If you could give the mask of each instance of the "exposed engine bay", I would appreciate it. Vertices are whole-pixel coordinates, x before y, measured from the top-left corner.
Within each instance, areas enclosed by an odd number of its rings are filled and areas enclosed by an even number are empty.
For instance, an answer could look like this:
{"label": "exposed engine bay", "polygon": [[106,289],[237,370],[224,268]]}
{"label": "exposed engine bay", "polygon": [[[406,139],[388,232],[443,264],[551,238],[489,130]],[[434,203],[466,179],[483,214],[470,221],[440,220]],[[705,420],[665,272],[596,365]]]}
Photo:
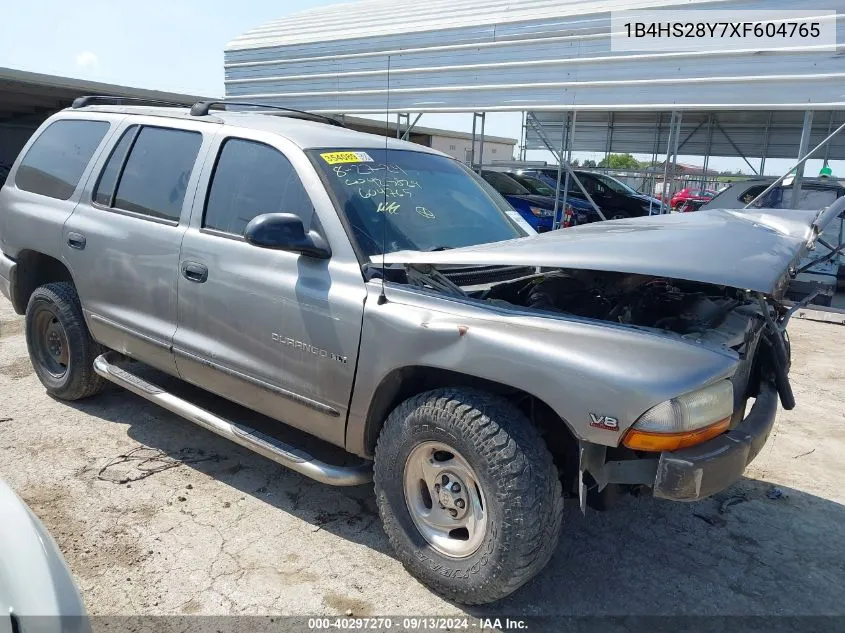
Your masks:
{"label": "exposed engine bay", "polygon": [[657,328],[684,334],[703,331],[719,326],[732,310],[750,301],[743,291],[704,284],[637,275],[583,271],[555,271],[526,280],[497,284],[477,297],[493,303],[504,303],[545,311],[591,318],[625,324]]}
{"label": "exposed engine bay", "polygon": [[655,328],[682,334],[702,333],[720,327],[736,310],[743,314],[742,321],[758,314],[759,305],[753,296],[742,290],[716,285],[635,274],[562,269],[539,272],[530,268],[504,271],[447,267],[407,267],[407,283],[440,291],[449,294],[477,299],[502,307],[517,307],[563,315],[570,315],[629,325]]}
{"label": "exposed engine bay", "polygon": [[528,267],[514,268],[473,268],[446,266],[415,265],[405,267],[405,283],[455,296],[469,298],[503,308],[511,308],[606,321],[628,326],[658,329],[700,342],[732,349],[740,355],[740,366],[733,380],[737,407],[754,391],[748,380],[765,366],[773,375],[785,409],[794,408],[794,400],[787,376],[790,355],[784,331],[788,320],[788,311],[779,303],[765,300],[762,295],[731,287],[645,275],[584,270],[560,269],[541,271]]}

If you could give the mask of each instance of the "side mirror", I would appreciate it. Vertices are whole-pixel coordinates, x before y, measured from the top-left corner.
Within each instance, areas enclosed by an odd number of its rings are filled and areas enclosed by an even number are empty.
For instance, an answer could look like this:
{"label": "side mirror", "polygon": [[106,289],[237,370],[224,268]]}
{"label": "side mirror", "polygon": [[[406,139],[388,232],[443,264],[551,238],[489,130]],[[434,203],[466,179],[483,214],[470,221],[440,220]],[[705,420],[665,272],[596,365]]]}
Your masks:
{"label": "side mirror", "polygon": [[301,253],[310,257],[321,259],[327,259],[331,257],[331,251],[324,238],[315,231],[306,232],[302,221],[298,216],[288,213],[271,213],[257,216],[247,224],[244,234],[245,241],[257,247]]}

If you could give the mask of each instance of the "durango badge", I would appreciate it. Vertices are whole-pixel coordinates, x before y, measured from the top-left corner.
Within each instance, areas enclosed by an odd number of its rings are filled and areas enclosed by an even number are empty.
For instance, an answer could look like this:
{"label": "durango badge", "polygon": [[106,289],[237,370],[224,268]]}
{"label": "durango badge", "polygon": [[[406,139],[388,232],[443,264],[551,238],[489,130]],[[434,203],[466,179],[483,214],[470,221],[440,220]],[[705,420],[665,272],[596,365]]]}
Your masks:
{"label": "durango badge", "polygon": [[606,430],[615,431],[619,430],[618,418],[607,416],[600,416],[590,412],[590,426]]}

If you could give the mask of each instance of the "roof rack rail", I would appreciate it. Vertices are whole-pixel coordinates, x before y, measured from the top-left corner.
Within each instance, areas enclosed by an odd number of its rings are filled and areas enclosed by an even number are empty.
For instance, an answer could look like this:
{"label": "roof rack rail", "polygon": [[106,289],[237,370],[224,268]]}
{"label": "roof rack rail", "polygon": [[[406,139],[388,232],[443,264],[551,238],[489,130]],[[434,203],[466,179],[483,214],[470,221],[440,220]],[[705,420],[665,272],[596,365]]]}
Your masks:
{"label": "roof rack rail", "polygon": [[92,105],[99,103],[105,105],[154,105],[172,107],[188,107],[187,103],[183,103],[161,100],[122,96],[112,95],[89,95],[76,98],[72,103],[72,108],[77,109]]}
{"label": "roof rack rail", "polygon": [[321,122],[340,127],[348,127],[340,121],[331,117],[292,108],[272,105],[249,102],[233,101],[201,101],[196,103],[191,107],[190,114],[193,116],[207,116],[213,106],[223,106],[234,105],[268,109],[286,112],[297,115],[301,118],[314,121]]}

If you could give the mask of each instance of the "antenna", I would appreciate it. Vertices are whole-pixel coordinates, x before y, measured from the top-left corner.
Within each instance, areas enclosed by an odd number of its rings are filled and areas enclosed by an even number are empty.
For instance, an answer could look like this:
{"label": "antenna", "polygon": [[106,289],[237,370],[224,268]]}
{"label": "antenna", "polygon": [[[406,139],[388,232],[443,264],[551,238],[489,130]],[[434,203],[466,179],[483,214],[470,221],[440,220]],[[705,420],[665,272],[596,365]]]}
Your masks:
{"label": "antenna", "polygon": [[[385,185],[383,192],[382,247],[382,263],[381,292],[377,300],[378,305],[384,305],[387,301],[385,290],[386,264],[386,227],[388,219],[387,204],[387,188]],[[385,168],[387,168],[389,147],[388,148],[390,131],[389,127],[390,109],[390,75],[391,55],[387,56],[387,83],[386,98],[385,121]]]}

